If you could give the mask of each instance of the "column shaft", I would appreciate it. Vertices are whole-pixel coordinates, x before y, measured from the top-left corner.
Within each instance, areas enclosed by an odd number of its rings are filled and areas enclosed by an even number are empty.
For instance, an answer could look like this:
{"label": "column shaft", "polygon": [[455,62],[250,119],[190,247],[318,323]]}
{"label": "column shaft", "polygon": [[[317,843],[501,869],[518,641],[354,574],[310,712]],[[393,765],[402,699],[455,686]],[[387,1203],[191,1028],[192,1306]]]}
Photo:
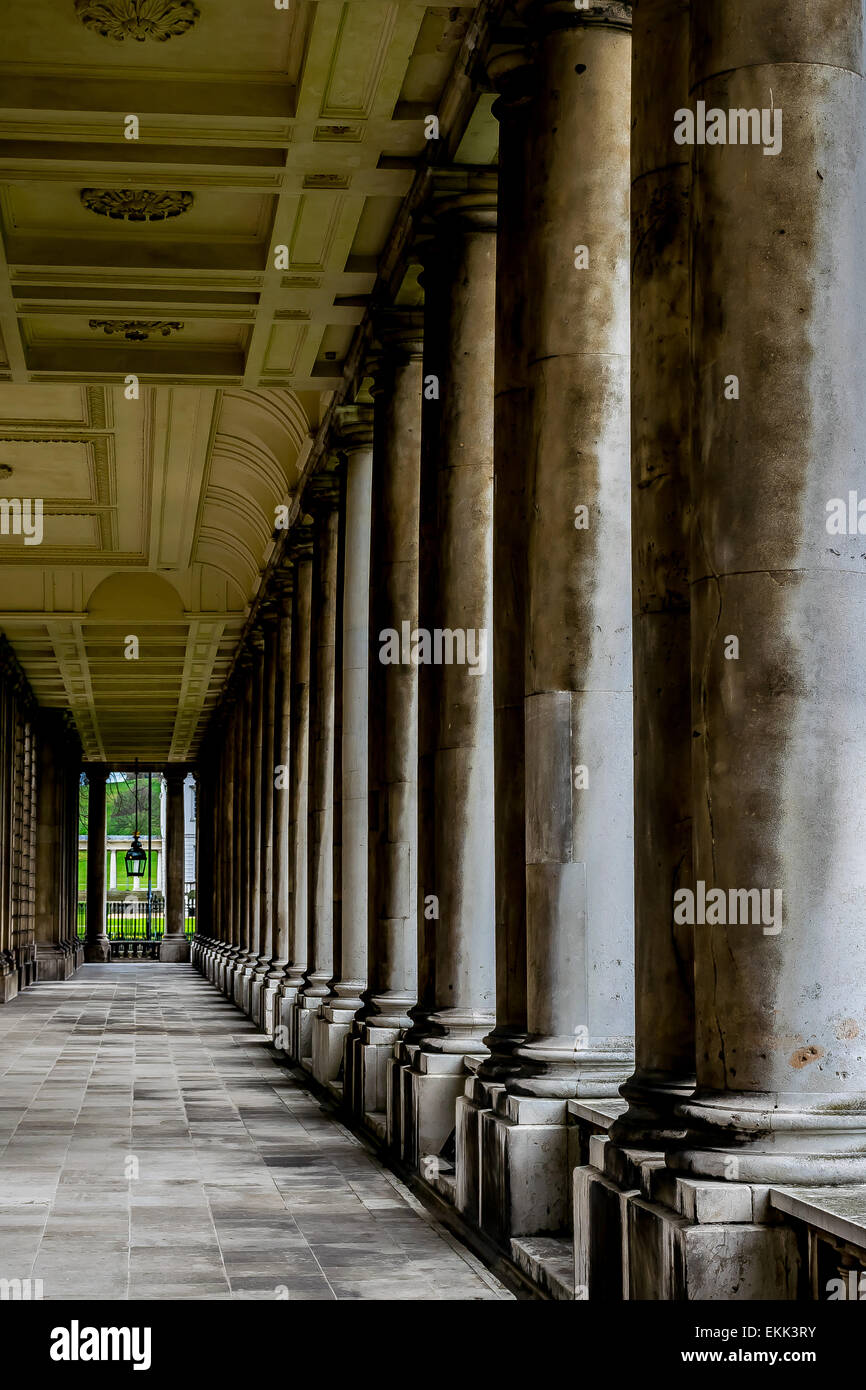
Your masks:
{"label": "column shaft", "polygon": [[866,1017],[854,978],[866,948],[866,785],[852,773],[866,758],[866,667],[863,628],[866,559],[855,516],[833,529],[834,498],[847,516],[849,493],[861,485],[866,436],[866,285],[858,272],[866,233],[866,126],[864,29],[861,0],[758,0],[746,10],[732,0],[692,10],[692,101],[706,102],[708,116],[753,110],[766,113],[748,143],[694,144],[692,206],[695,428],[692,553],[692,666],[697,1092],[678,1108],[692,1132],[668,1162],[689,1172],[761,1182],[858,1182],[866,1178]]}
{"label": "column shaft", "polygon": [[273,1036],[278,1023],[277,1002],[282,983],[286,979],[291,950],[290,931],[290,903],[291,883],[290,860],[291,786],[290,777],[292,689],[291,671],[292,653],[292,572],[287,570],[280,577],[279,585],[274,734],[270,774],[273,791],[272,911],[273,917],[273,953],[266,985],[263,1021],[264,1030]]}
{"label": "column shaft", "polygon": [[372,447],[372,411],[363,406],[344,409],[341,419],[342,438],[346,443],[345,557],[344,562],[342,652],[341,887],[340,974],[332,995],[335,1008],[356,1012],[362,1007],[361,995],[367,984],[368,811],[368,714],[370,539],[373,460]]}
{"label": "column shaft", "polygon": [[392,335],[384,329],[385,350],[376,385],[370,618],[369,749],[370,803],[369,982],[365,997],[367,1022],[386,1028],[408,1027],[417,992],[417,849],[418,669],[408,650],[418,619],[418,584],[422,367],[420,322],[412,322]]}
{"label": "column shaft", "polygon": [[565,15],[558,5],[528,3],[521,7],[539,26],[537,85],[528,120],[527,163],[532,172],[522,229],[533,308],[528,324],[527,370],[531,391],[527,467],[525,685],[526,886],[529,1041],[519,1049],[528,1073],[510,1086],[519,1093],[557,1097],[613,1094],[629,1072],[632,1044],[633,852],[629,428],[629,137],[630,39],[627,7],[612,3]]}
{"label": "column shaft", "polygon": [[422,538],[427,556],[422,558],[421,628],[432,635],[432,649],[420,672],[420,724],[428,751],[421,827],[428,846],[424,854],[423,919],[431,928],[434,944],[432,1008],[424,1023],[423,1049],[461,1054],[487,1051],[481,1040],[495,1022],[494,801],[492,631],[492,566],[496,180],[476,189],[435,203],[435,239],[425,258],[425,379],[438,378],[438,398],[425,400],[423,422]]}
{"label": "column shaft", "polygon": [[635,761],[635,950],[636,1070],[622,1089],[631,1109],[615,1128],[615,1139],[654,1148],[683,1127],[670,1117],[671,1105],[694,1088],[694,1035],[693,928],[673,921],[672,893],[692,883],[689,531],[690,519],[689,229],[690,157],[688,148],[673,145],[671,108],[687,106],[689,86],[689,0],[639,0],[634,13],[632,79],[632,529]]}
{"label": "column shaft", "polygon": [[284,1043],[297,1059],[296,1044],[291,1013],[298,992],[303,984],[308,958],[308,842],[311,622],[312,576],[312,547],[309,535],[305,534],[296,544],[295,584],[293,597],[291,678],[292,690],[290,769],[290,843],[289,847],[291,882],[289,911],[290,961],[281,990],[281,1019],[285,1034]]}
{"label": "column shaft", "polygon": [[526,923],[524,649],[526,622],[526,545],[528,428],[531,394],[527,365],[531,295],[524,252],[523,228],[527,201],[527,127],[530,109],[525,55],[520,51],[505,54],[490,74],[502,94],[493,108],[499,123],[499,161],[496,269],[493,546],[493,644],[496,968],[496,1027],[486,1041],[492,1053],[480,1071],[493,1079],[515,1068],[509,1056],[526,1035]]}
{"label": "column shaft", "polygon": [[177,962],[189,960],[189,943],[185,933],[185,919],[184,871],[185,843],[184,793],[185,772],[170,767],[165,774],[167,802],[166,809],[166,830],[165,929],[159,952],[160,961]]}
{"label": "column shaft", "polygon": [[306,1008],[315,1007],[328,995],[334,968],[334,793],[335,701],[339,530],[338,479],[329,473],[311,480],[312,496],[304,498],[316,517],[316,528],[312,586],[309,780],[308,883],[309,909],[309,967],[302,995]]}
{"label": "column shaft", "polygon": [[92,764],[88,770],[89,791],[88,796],[87,869],[87,918],[85,948],[85,959],[90,962],[104,962],[110,960],[110,946],[105,927],[106,881],[106,786],[107,770],[102,765]]}

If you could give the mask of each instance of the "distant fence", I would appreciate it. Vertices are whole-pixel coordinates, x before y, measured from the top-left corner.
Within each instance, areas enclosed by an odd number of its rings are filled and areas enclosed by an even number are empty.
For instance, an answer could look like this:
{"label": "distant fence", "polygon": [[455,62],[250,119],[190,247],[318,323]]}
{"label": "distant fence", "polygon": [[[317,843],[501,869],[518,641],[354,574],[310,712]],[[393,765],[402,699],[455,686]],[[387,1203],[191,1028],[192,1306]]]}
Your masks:
{"label": "distant fence", "polygon": [[[153,893],[150,900],[150,913],[146,895],[108,900],[106,904],[105,929],[111,943],[160,941],[165,932],[165,901],[163,893]],[[190,938],[195,932],[196,893],[194,884],[186,884],[184,898],[184,933]],[[77,906],[77,934],[80,939],[84,939],[86,934],[86,898],[79,898]]]}

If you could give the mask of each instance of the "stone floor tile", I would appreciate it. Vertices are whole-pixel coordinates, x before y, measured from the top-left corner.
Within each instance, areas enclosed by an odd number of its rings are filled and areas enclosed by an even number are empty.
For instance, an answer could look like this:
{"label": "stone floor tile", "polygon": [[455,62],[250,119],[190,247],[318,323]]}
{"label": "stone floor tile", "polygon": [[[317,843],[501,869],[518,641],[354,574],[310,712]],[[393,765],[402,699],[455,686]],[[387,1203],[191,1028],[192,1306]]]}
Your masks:
{"label": "stone floor tile", "polygon": [[263,1035],[190,967],[149,963],[83,967],[71,980],[25,991],[0,1012],[0,1276],[43,1279],[46,1300],[357,1300],[440,1301],[449,1296],[467,1301],[512,1297],[305,1088],[302,1076],[279,1065]]}

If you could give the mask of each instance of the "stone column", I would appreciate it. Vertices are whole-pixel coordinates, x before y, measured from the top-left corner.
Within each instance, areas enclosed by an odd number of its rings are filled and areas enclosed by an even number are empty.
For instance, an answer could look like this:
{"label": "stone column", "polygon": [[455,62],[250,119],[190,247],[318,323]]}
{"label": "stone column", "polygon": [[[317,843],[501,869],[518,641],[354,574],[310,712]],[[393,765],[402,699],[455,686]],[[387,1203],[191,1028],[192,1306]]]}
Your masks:
{"label": "stone column", "polygon": [[863,634],[866,558],[856,512],[866,440],[866,284],[858,270],[866,234],[866,137],[864,25],[860,0],[740,4],[721,0],[693,11],[691,106],[706,101],[706,112],[758,109],[766,114],[749,143],[693,147],[693,378],[695,397],[692,558],[692,635],[697,1092],[677,1109],[691,1132],[667,1163],[693,1174],[762,1183],[852,1183],[866,1180],[866,1023],[858,972],[866,947],[866,785],[853,772],[866,760],[866,641]]}
{"label": "stone column", "polygon": [[237,711],[235,693],[231,689],[224,698],[226,707],[219,735],[222,754],[220,761],[220,774],[216,788],[213,808],[214,824],[214,841],[219,864],[218,894],[215,905],[215,936],[216,940],[212,979],[220,988],[224,987],[225,971],[232,943],[231,932],[232,908],[233,844],[235,833],[236,772],[235,757],[235,726]]}
{"label": "stone column", "polygon": [[381,1127],[387,1110],[387,1060],[410,1018],[417,996],[417,852],[418,668],[411,658],[411,636],[418,624],[418,592],[423,320],[417,314],[396,313],[379,318],[378,334],[383,352],[376,372],[371,558],[369,675],[369,923],[368,946],[369,979],[356,1050],[356,1102],[361,1115],[381,1116],[372,1122]]}
{"label": "stone column", "polygon": [[564,1228],[569,1221],[566,1107],[571,1098],[613,1096],[632,1068],[633,845],[629,428],[629,249],[630,5],[608,0],[585,11],[559,3],[525,0],[518,7],[536,40],[536,69],[527,119],[527,196],[520,227],[533,308],[526,322],[527,437],[519,440],[527,469],[523,567],[526,578],[524,738],[528,1038],[514,1052],[522,1067],[495,1096],[495,1111],[483,1120],[482,1220],[501,1236]]}
{"label": "stone column", "polygon": [[487,1056],[483,1038],[495,1023],[494,770],[493,739],[492,578],[496,181],[495,175],[460,176],[449,170],[438,183],[444,193],[433,202],[434,235],[425,255],[424,385],[436,378],[437,390],[424,392],[421,501],[420,629],[431,634],[431,650],[419,673],[422,800],[420,860],[423,923],[433,936],[432,990],[404,1049],[413,1060],[403,1079],[404,1155],[431,1173],[430,1156],[439,1156],[455,1129],[457,1099],[465,1084],[467,1055]]}
{"label": "stone column", "polygon": [[617,1143],[657,1149],[683,1126],[671,1119],[671,1106],[694,1090],[694,1031],[693,928],[673,921],[672,894],[678,887],[692,885],[689,538],[690,512],[689,231],[690,151],[673,143],[672,111],[689,103],[689,0],[639,0],[634,11],[632,81],[632,522],[635,762],[635,955],[636,1071],[621,1089],[630,1109],[612,1130]]}
{"label": "stone column", "polygon": [[263,1030],[274,1038],[279,1024],[279,1002],[282,984],[286,978],[290,957],[290,896],[291,888],[290,855],[291,788],[290,775],[292,688],[291,672],[292,652],[292,598],[294,583],[293,569],[289,568],[280,572],[276,580],[278,621],[274,735],[272,766],[269,770],[273,792],[273,842],[272,867],[273,954],[263,996]]}
{"label": "stone column", "polygon": [[39,980],[66,980],[75,968],[69,941],[64,938],[68,888],[66,880],[63,835],[67,828],[64,803],[66,798],[67,774],[64,719],[62,714],[42,714],[38,738],[39,758],[37,793],[37,845],[35,919],[36,954]]}
{"label": "stone column", "polygon": [[[61,903],[59,918],[61,947],[67,958],[67,977],[76,970],[83,960],[83,945],[77,935],[79,804],[81,761],[81,746],[73,718],[67,710],[61,718],[58,737],[60,742],[62,769],[59,792],[60,814],[59,830],[60,896]],[[41,877],[37,874],[37,893]]]}
{"label": "stone column", "polygon": [[318,1080],[324,1080],[314,1037],[314,1021],[324,999],[328,997],[334,973],[334,814],[335,706],[336,685],[340,479],[336,472],[326,471],[311,479],[304,501],[316,521],[312,584],[308,856],[309,968],[297,1002],[301,1060],[305,1065],[307,1057]]}
{"label": "stone column", "polygon": [[85,962],[109,962],[111,953],[106,927],[106,786],[108,769],[102,764],[91,764],[88,768],[89,793],[88,799],[87,886],[87,920],[85,944]]}
{"label": "stone column", "polygon": [[[213,891],[218,871],[215,865],[213,847],[208,844],[211,830],[209,811],[211,792],[209,779],[197,767],[192,773],[194,784],[195,819],[196,823],[194,881],[196,886],[195,895],[195,930],[190,940],[190,962],[198,968],[212,916],[211,903],[206,900],[208,893]],[[202,855],[206,855],[210,867],[206,887],[199,885]],[[218,771],[218,765],[210,767],[210,777]],[[207,945],[210,950],[211,938],[208,934]]]}
{"label": "stone column", "polygon": [[184,910],[184,785],[186,773],[183,768],[169,766],[165,773],[167,795],[166,822],[167,853],[166,857],[165,922],[164,936],[160,944],[159,956],[160,962],[184,962],[189,960],[190,946],[185,933]]}
{"label": "stone column", "polygon": [[492,110],[499,122],[499,145],[495,352],[493,546],[493,626],[495,918],[496,922],[496,1026],[484,1041],[491,1052],[474,1075],[467,1077],[464,1096],[457,1100],[456,1159],[456,1205],[469,1219],[480,1221],[480,1120],[509,1071],[514,1071],[513,1050],[526,1037],[526,987],[524,731],[524,641],[526,590],[524,531],[527,504],[525,463],[529,442],[522,443],[530,415],[526,349],[532,294],[527,281],[523,241],[530,78],[525,49],[503,51],[488,67],[488,76],[500,94]]}
{"label": "stone column", "polygon": [[[373,456],[373,411],[364,404],[340,408],[338,441],[344,450],[346,475],[344,516],[342,621],[341,778],[341,913],[339,943],[338,978],[322,1007],[318,1030],[319,1071],[324,1081],[336,1081],[343,1063],[344,1045],[356,1014],[363,1006],[361,995],[367,984],[368,874],[368,690],[370,538]],[[352,1094],[351,1059],[348,1078],[344,1075],[344,1098]]]}
{"label": "stone column", "polygon": [[273,869],[274,739],[276,704],[276,688],[279,632],[277,614],[271,605],[266,604],[262,615],[264,650],[261,741],[261,792],[260,920],[259,953],[251,984],[250,1015],[259,1027],[263,1026],[263,995],[273,958],[274,946],[273,905]]}
{"label": "stone column", "polygon": [[243,1011],[249,1014],[251,1010],[251,981],[260,957],[261,923],[262,800],[262,739],[264,688],[264,635],[258,628],[250,635],[251,666],[248,767],[249,779],[247,786],[248,832],[245,888],[249,918],[249,932],[246,958],[241,968],[237,1000]]}
{"label": "stone column", "polygon": [[290,772],[290,851],[291,895],[289,904],[290,962],[282,985],[280,1007],[281,1043],[293,1061],[300,1061],[300,1041],[293,1027],[296,1021],[295,1001],[307,971],[308,935],[308,844],[311,612],[312,582],[312,534],[305,524],[294,539],[295,575],[292,622],[292,694]]}
{"label": "stone column", "polygon": [[252,779],[251,766],[251,733],[253,690],[253,657],[247,649],[240,654],[238,679],[240,684],[239,722],[237,739],[238,797],[235,889],[236,901],[236,938],[237,946],[227,979],[227,993],[240,1006],[243,973],[249,961],[251,936],[250,889],[250,803]]}

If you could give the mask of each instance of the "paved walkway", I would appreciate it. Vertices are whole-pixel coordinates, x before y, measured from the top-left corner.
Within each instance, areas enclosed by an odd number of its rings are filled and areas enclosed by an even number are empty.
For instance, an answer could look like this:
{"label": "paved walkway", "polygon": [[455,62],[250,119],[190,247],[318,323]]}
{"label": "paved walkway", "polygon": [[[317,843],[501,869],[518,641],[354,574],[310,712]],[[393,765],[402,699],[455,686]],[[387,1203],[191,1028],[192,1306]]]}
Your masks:
{"label": "paved walkway", "polygon": [[482,1300],[512,1297],[485,1268],[431,1217],[412,1195],[269,1054],[264,1036],[192,967],[149,963],[86,966],[68,983],[39,985],[0,1009],[0,1279],[42,1279],[44,1299],[320,1299]]}

